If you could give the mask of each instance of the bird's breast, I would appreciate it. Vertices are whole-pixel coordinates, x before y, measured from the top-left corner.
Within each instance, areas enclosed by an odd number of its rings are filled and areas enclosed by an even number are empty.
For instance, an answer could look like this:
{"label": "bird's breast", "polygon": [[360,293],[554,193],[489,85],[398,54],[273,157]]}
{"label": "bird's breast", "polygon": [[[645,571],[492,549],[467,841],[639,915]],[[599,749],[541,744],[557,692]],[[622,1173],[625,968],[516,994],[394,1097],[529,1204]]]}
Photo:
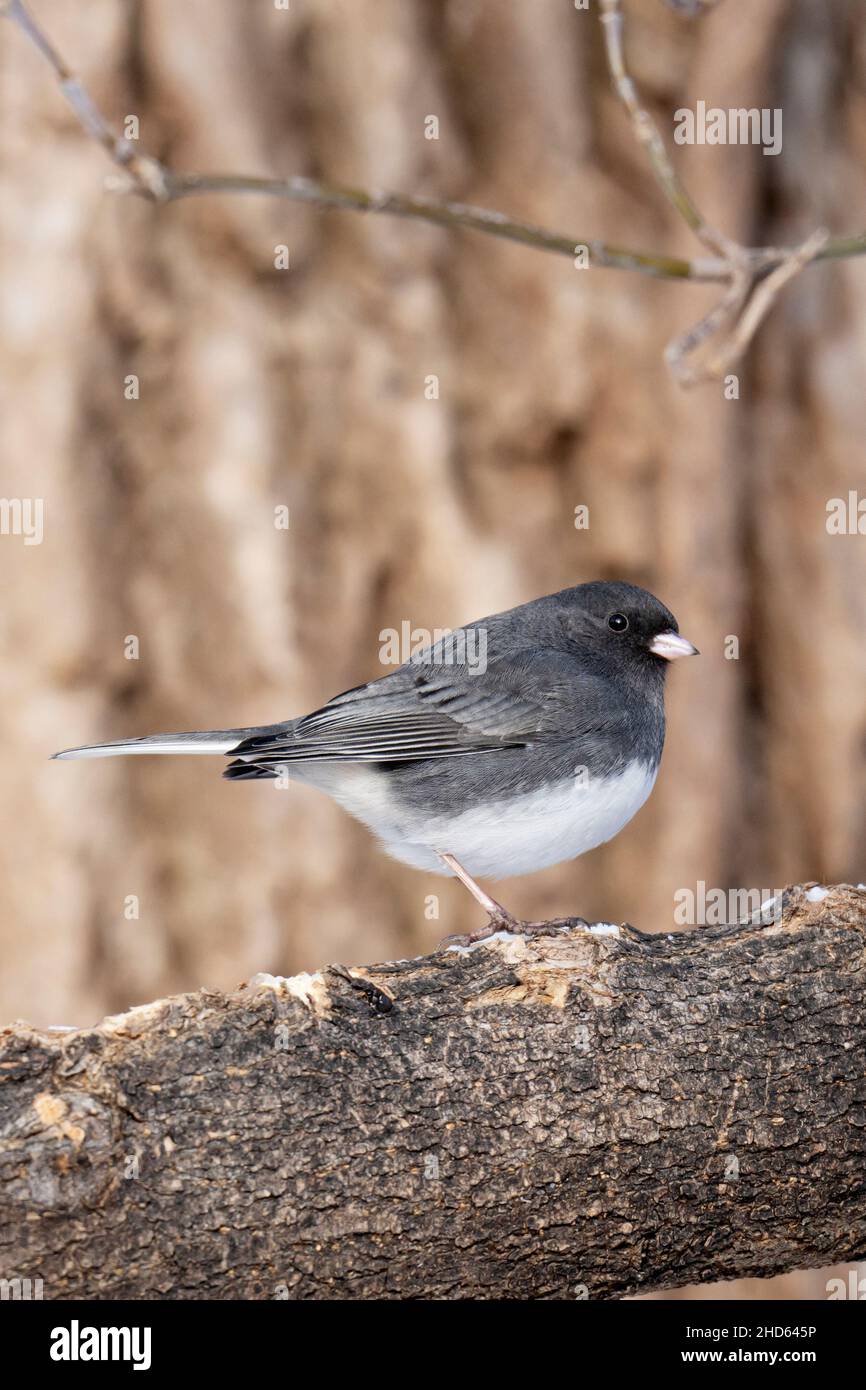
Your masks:
{"label": "bird's breast", "polygon": [[391,856],[420,869],[446,873],[435,851],[451,852],[474,877],[500,878],[533,872],[578,856],[614,837],[645,802],[654,785],[658,765],[634,760],[616,773],[577,775],[505,798],[429,814],[420,806],[397,805],[388,795],[387,781],[372,774],[356,779],[350,790],[344,783],[336,799],[380,836]]}

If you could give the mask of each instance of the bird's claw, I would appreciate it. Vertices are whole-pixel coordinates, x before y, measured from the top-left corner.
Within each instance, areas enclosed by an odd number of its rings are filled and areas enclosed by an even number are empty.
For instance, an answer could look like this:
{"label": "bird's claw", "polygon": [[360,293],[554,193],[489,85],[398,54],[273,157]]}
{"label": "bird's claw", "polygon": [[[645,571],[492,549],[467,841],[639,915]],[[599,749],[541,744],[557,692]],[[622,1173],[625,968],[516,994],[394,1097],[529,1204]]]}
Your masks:
{"label": "bird's claw", "polygon": [[468,948],[488,940],[500,931],[527,938],[550,935],[577,927],[589,929],[590,924],[582,917],[572,917],[533,922],[518,919],[504,911],[495,915],[491,915],[486,925],[472,933],[449,935],[442,939],[437,948],[437,952],[442,952],[454,947]]}

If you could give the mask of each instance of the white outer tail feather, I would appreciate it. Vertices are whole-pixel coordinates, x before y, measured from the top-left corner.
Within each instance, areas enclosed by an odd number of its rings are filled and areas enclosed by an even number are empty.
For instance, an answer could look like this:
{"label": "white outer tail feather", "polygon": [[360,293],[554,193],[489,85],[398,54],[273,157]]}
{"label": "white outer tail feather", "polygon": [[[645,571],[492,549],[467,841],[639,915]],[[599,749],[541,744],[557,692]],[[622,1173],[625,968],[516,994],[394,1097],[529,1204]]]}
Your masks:
{"label": "white outer tail feather", "polygon": [[215,734],[211,736],[179,735],[160,735],[112,742],[69,749],[52,755],[54,759],[78,759],[133,755],[165,755],[176,754],[213,755],[230,753],[243,739],[235,733]]}

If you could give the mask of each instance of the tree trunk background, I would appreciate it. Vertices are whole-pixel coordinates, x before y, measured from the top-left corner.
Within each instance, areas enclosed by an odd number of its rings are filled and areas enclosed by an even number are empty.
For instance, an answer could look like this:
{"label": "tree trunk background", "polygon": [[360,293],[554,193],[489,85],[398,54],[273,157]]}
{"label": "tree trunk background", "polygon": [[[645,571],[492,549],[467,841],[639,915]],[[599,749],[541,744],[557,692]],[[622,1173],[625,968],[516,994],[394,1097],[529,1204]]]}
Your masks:
{"label": "tree trunk background", "polygon": [[611,1298],[692,1280],[724,1279],[866,1256],[866,1188],[863,1171],[866,1118],[866,892],[841,888],[814,903],[801,888],[786,894],[780,920],[670,934],[591,935],[580,930],[532,940],[500,937],[477,948],[366,968],[350,978],[328,969],[279,981],[270,976],[231,996],[206,991],[147,1005],[90,1030],[58,1035],[23,1029],[0,1032],[0,1068],[12,1095],[11,1113],[0,1137],[0,1263],[19,1278],[43,1278],[44,1298]]}
{"label": "tree trunk background", "polygon": [[[162,208],[104,191],[105,157],[80,134],[39,55],[7,23],[0,26],[0,492],[45,500],[45,543],[2,537],[0,861],[0,1016],[72,1024],[200,984],[227,990],[249,974],[414,954],[479,920],[459,886],[391,864],[338,808],[309,790],[225,784],[210,759],[49,764],[48,753],[74,743],[153,731],[260,723],[292,716],[381,671],[380,631],[451,626],[589,577],[624,577],[657,591],[704,654],[670,680],[668,745],[656,793],[628,831],[589,858],[504,887],[508,907],[529,917],[571,913],[671,926],[677,888],[859,879],[866,821],[866,596],[863,537],[826,534],[826,500],[866,486],[866,260],[814,267],[786,292],[739,372],[738,401],[711,385],[687,395],[668,379],[662,346],[712,302],[716,289],[572,268],[569,261],[476,235],[253,198],[208,198]],[[182,169],[302,174],[477,202],[584,237],[690,253],[696,248],[664,203],[608,83],[597,16],[562,0],[294,0],[288,12],[234,0],[32,0],[55,41],[112,117],[140,116],[142,146]],[[751,147],[676,147],[675,159],[706,216],[750,243],[793,241],[820,223],[850,233],[866,224],[866,11],[852,0],[749,0],[686,23],[654,0],[630,0],[626,40],[633,71],[668,137],[680,105],[783,107],[784,150],[774,159]],[[290,246],[291,270],[274,270],[274,246]],[[140,376],[140,400],[124,400],[124,377]],[[590,530],[574,530],[576,505],[590,506]],[[292,509],[288,533],[272,524],[278,504]],[[726,636],[740,638],[740,660],[723,659]],[[439,141],[423,138],[428,114],[440,118]],[[139,637],[140,660],[124,659],[126,636]],[[440,399],[424,399],[428,375],[439,375]]]}

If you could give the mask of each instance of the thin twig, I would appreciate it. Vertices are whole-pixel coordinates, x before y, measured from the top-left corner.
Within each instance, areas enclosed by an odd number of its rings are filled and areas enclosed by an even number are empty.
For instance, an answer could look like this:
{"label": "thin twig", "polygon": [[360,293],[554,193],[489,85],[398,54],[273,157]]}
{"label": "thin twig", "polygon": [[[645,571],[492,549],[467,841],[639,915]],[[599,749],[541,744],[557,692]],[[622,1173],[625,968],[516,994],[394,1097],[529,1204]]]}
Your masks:
{"label": "thin twig", "polygon": [[624,22],[620,0],[600,0],[602,22],[608,66],[616,92],[630,117],[636,137],[646,150],[657,180],[665,195],[696,236],[716,255],[728,261],[740,248],[706,221],[678,177],[654,121],[640,101],[635,84],[626,70],[623,46]]}
{"label": "thin twig", "polygon": [[112,160],[127,171],[140,187],[153,199],[165,200],[164,171],[158,161],[138,153],[131,142],[113,132],[82,83],[66,64],[45,33],[32,17],[21,0],[0,0],[0,16],[8,17],[18,25],[53,68],[62,92],[71,106],[84,130],[104,148]]}
{"label": "thin twig", "polygon": [[743,311],[754,281],[744,266],[739,266],[732,275],[730,282],[721,300],[715,305],[694,325],[671,341],[665,349],[665,358],[675,378],[683,385],[690,386],[705,378],[697,368],[685,365],[685,359],[698,351],[704,343],[718,335],[729,334]]}
{"label": "thin twig", "polygon": [[413,218],[448,227],[464,227],[573,258],[582,251],[589,266],[637,271],[658,277],[714,282],[724,279],[727,270],[722,259],[705,257],[691,260],[619,247],[595,239],[557,233],[497,212],[460,203],[353,188],[298,176],[285,179],[227,174],[182,174],[171,171],[151,156],[138,154],[133,143],[114,132],[97,108],[80,79],[75,76],[20,0],[0,0],[0,13],[15,22],[50,63],[62,92],[84,130],[95,139],[124,174],[110,185],[115,191],[134,192],[154,201],[169,202],[192,196],[218,193],[271,195],[324,207]]}
{"label": "thin twig", "polygon": [[[799,247],[783,251],[756,251],[741,245],[708,223],[678,177],[655,122],[640,101],[637,89],[627,70],[624,57],[622,0],[599,0],[607,60],[613,85],[629,116],[637,139],[647,153],[656,179],[669,202],[700,242],[725,262],[727,288],[722,298],[698,323],[669,343],[664,356],[677,380],[686,386],[720,378],[747,348],[759,326],[784,287],[814,259],[829,252],[829,235],[823,228],[815,232]],[[693,14],[708,5],[688,0],[673,6]],[[685,360],[714,339],[715,346],[699,354],[695,364]]]}
{"label": "thin twig", "polygon": [[619,247],[594,239],[583,239],[552,231],[498,212],[462,203],[372,191],[325,183],[299,176],[282,179],[224,175],[176,174],[163,169],[167,202],[196,195],[226,192],[267,194],[326,207],[347,209],[417,219],[443,226],[468,228],[573,258],[585,248],[587,263],[598,268],[613,268],[638,271],[657,277],[715,282],[725,278],[726,268],[722,259],[708,257],[685,259]]}
{"label": "thin twig", "polygon": [[[659,278],[725,284],[723,299],[695,326],[669,346],[666,355],[673,371],[685,385],[706,378],[720,362],[730,363],[732,353],[742,352],[784,285],[811,262],[866,254],[866,233],[832,240],[822,232],[820,249],[803,254],[814,238],[798,248],[743,248],[707,223],[677,176],[655,124],[642,106],[624,60],[621,0],[600,0],[611,77],[666,197],[711,255],[686,258],[626,248],[595,239],[563,234],[497,212],[462,203],[359,189],[297,176],[284,179],[230,174],[185,174],[172,171],[113,130],[78,77],[74,74],[21,0],[0,0],[0,16],[12,20],[51,65],[63,94],[85,132],[99,144],[122,173],[109,186],[161,203],[210,194],[260,194],[331,208],[398,216],[452,228],[467,228],[555,254],[578,257],[588,266],[632,271]],[[684,358],[717,334],[724,339],[721,348],[697,368],[684,367]],[[689,14],[707,8],[717,0],[666,0],[672,7]]]}
{"label": "thin twig", "polygon": [[718,4],[720,0],[664,0],[668,7],[690,18],[695,17]]}
{"label": "thin twig", "polygon": [[[812,261],[818,256],[828,240],[827,229],[817,229],[800,247],[795,249],[755,288],[746,280],[746,296],[743,302],[737,304],[731,316],[732,324],[727,334],[721,336],[719,346],[695,366],[686,366],[682,359],[694,350],[707,334],[695,341],[693,335],[686,335],[669,346],[665,355],[677,379],[686,386],[721,378],[743,353],[782,289]],[[735,290],[738,296],[742,289],[742,281],[728,290],[733,300]]]}

